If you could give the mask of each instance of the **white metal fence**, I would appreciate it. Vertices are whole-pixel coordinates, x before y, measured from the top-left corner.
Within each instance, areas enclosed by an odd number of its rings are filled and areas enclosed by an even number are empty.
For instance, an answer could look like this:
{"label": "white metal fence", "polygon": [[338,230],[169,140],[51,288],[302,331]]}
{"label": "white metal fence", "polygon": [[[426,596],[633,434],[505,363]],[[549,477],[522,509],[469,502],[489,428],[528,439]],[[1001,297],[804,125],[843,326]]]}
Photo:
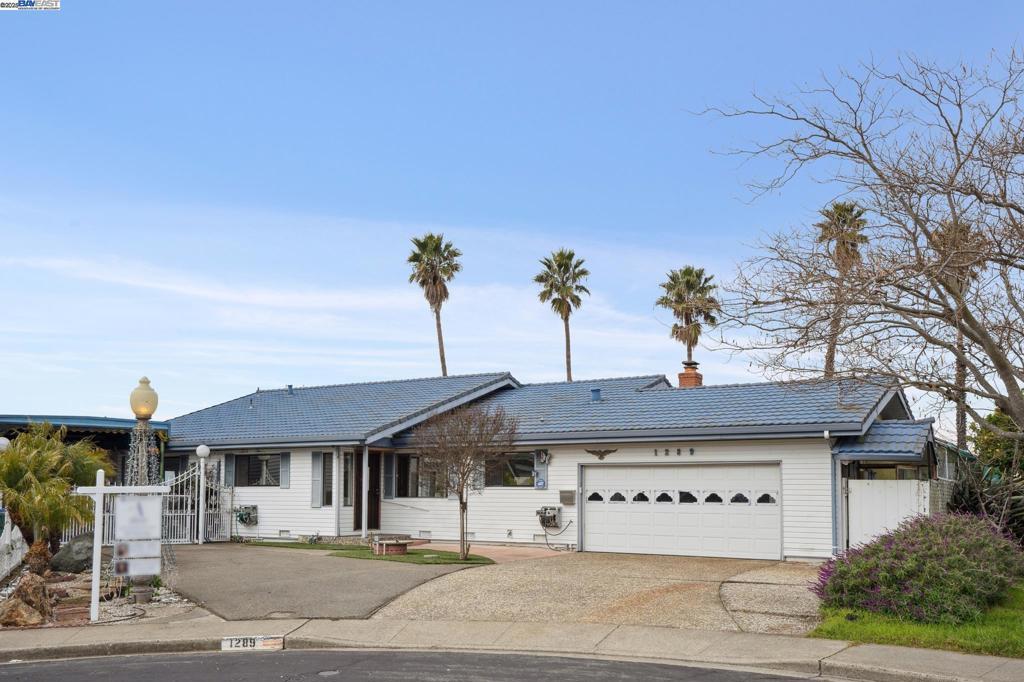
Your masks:
{"label": "white metal fence", "polygon": [[[195,464],[169,482],[171,492],[163,496],[162,544],[192,544],[198,542],[200,495],[200,464]],[[231,489],[221,486],[217,480],[206,482],[205,520],[206,528],[205,541],[226,541],[230,539],[230,526],[233,498]],[[106,495],[104,499],[103,546],[113,546],[113,505],[114,495]],[[94,524],[90,523],[74,523],[63,529],[62,542],[66,542],[79,535],[93,532]]]}
{"label": "white metal fence", "polygon": [[[104,498],[103,531],[103,544],[106,546],[112,545],[113,531],[113,496]],[[92,534],[94,527],[94,522],[74,522],[65,527],[62,533],[62,544],[77,536],[88,533]]]}

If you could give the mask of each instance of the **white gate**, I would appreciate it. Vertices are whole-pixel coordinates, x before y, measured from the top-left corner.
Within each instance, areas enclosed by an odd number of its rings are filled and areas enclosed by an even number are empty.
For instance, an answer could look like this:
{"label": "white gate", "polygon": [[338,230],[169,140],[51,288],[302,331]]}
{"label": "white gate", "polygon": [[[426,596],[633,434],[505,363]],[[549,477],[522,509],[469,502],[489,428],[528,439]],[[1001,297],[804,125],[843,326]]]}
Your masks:
{"label": "white gate", "polygon": [[[199,542],[198,531],[201,523],[205,523],[204,542],[226,541],[230,539],[230,525],[232,505],[232,489],[221,486],[218,480],[208,477],[202,482],[202,463],[196,463],[170,481],[171,493],[164,498],[163,544],[189,544]],[[200,499],[205,493],[205,500]]]}
{"label": "white gate", "polygon": [[200,472],[197,464],[168,482],[171,492],[165,496],[163,506],[162,537],[163,544],[191,544],[198,541],[198,506],[200,482]]}
{"label": "white gate", "polygon": [[233,509],[233,489],[222,486],[216,481],[212,482],[208,481],[206,486],[205,537],[205,542],[218,542],[229,541],[231,536],[231,525]]}
{"label": "white gate", "polygon": [[848,480],[848,543],[851,548],[869,541],[885,532],[893,530],[905,520],[929,513],[929,481],[909,480],[855,480]]}
{"label": "white gate", "polygon": [[[201,481],[200,464],[196,463],[167,483],[170,488],[170,493],[163,495],[162,544],[193,544],[199,542]],[[206,542],[230,541],[232,502],[232,489],[221,486],[218,481],[208,479],[205,483],[206,502],[205,507]],[[104,497],[104,513],[103,546],[113,546],[113,494]],[[62,543],[84,533],[92,533],[93,523],[77,523],[66,527],[62,534]],[[116,492],[117,487],[110,487],[111,492]]]}

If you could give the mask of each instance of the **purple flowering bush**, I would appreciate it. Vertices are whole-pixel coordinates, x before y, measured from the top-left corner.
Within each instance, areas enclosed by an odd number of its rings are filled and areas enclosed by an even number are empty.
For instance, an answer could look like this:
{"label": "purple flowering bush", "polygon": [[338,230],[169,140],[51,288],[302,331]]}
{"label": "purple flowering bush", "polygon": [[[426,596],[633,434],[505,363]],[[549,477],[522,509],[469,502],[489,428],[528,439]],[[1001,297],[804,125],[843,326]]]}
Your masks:
{"label": "purple flowering bush", "polygon": [[827,607],[863,609],[921,622],[958,624],[976,619],[988,607],[1000,601],[1015,583],[1024,579],[1024,554],[1018,545],[995,529],[981,517],[963,514],[946,514],[909,520],[898,528],[827,563],[821,568],[817,582],[812,589]]}

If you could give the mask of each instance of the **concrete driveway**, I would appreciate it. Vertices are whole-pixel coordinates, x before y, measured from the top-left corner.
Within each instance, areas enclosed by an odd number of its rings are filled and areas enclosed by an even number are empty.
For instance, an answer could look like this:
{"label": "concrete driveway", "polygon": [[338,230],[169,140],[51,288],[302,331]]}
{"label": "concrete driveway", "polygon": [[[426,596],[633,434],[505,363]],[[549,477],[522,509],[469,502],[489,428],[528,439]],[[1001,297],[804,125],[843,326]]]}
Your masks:
{"label": "concrete driveway", "polygon": [[509,621],[630,624],[784,634],[805,634],[817,623],[818,599],[808,590],[817,573],[817,567],[806,563],[593,553],[567,553],[557,557],[486,566],[448,575],[409,591],[376,613],[374,617],[421,620]]}
{"label": "concrete driveway", "polygon": [[213,613],[228,620],[275,618],[365,618],[397,596],[436,577],[462,569],[462,565],[422,565],[332,557],[326,550],[273,548],[231,543],[174,546],[173,566],[165,566],[164,576],[169,586]]}

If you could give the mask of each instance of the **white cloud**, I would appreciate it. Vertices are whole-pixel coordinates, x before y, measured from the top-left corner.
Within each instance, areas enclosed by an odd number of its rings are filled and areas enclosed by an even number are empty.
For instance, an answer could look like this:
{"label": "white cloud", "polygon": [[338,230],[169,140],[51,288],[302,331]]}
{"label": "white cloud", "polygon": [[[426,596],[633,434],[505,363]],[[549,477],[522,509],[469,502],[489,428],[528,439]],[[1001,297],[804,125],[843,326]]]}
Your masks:
{"label": "white cloud", "polygon": [[114,260],[100,261],[77,258],[53,258],[8,257],[0,259],[0,266],[36,269],[79,280],[87,280],[130,287],[136,290],[150,290],[213,302],[298,309],[351,310],[409,310],[418,304],[417,295],[408,288],[296,289],[291,290],[238,286],[200,275],[164,268],[151,263],[141,264]]}
{"label": "white cloud", "polygon": [[[96,230],[97,244],[55,227],[51,257],[38,257],[35,247],[46,231],[17,232],[0,259],[0,280],[22,303],[9,311],[2,362],[9,368],[0,398],[0,411],[129,415],[124,397],[143,373],[151,377],[163,397],[160,415],[165,418],[247,393],[259,386],[303,385],[436,375],[439,369],[433,318],[419,290],[405,281],[406,236],[427,229],[443,231],[464,248],[466,269],[454,283],[442,316],[451,373],[509,370],[524,382],[564,379],[562,324],[546,304],[539,303],[531,277],[543,252],[571,241],[592,268],[591,295],[572,319],[574,375],[581,378],[664,373],[673,377],[683,356],[682,346],[668,337],[669,315],[650,305],[664,269],[686,262],[681,254],[634,245],[629,239],[608,242],[580,233],[565,241],[537,232],[354,221],[312,216],[174,207],[122,207],[120,213],[83,207],[84,231]],[[699,355],[706,379],[713,383],[756,380],[745,359],[703,349]],[[142,242],[123,239],[137,220],[148,225]],[[59,374],[59,391],[40,390],[39,383]],[[25,212],[29,224],[45,223],[45,214]]]}

